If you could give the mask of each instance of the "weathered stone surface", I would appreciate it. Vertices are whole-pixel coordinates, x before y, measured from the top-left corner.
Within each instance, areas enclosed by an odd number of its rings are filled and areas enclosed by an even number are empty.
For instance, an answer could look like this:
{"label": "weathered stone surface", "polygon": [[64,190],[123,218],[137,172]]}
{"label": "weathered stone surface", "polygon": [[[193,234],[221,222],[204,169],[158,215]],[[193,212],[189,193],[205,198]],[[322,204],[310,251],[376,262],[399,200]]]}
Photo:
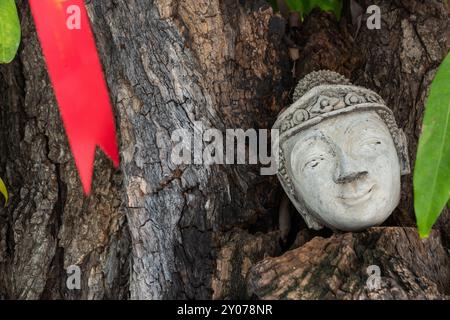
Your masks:
{"label": "weathered stone surface", "polygon": [[[439,233],[434,231],[428,239],[420,240],[414,228],[387,227],[376,227],[361,233],[352,233],[336,234],[329,238],[316,237],[301,247],[287,252],[279,257],[265,259],[251,268],[248,278],[248,293],[261,299],[445,299],[450,289],[450,268],[448,254],[442,245]],[[367,266],[377,265],[382,273],[380,287],[373,289],[366,283],[368,279]]]}

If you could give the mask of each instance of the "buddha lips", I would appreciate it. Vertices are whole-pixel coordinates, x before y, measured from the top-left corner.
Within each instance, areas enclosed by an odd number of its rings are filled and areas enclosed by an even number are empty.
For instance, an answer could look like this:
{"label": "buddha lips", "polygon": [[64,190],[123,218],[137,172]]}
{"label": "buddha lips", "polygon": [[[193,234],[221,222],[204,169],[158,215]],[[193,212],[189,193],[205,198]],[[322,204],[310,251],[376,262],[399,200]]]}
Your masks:
{"label": "buddha lips", "polygon": [[38,35],[62,118],[70,145],[84,190],[86,194],[90,194],[96,145],[100,147],[112,160],[116,168],[119,163],[119,159],[113,113],[107,89],[85,6],[83,0],[29,0],[30,6],[35,22]]}

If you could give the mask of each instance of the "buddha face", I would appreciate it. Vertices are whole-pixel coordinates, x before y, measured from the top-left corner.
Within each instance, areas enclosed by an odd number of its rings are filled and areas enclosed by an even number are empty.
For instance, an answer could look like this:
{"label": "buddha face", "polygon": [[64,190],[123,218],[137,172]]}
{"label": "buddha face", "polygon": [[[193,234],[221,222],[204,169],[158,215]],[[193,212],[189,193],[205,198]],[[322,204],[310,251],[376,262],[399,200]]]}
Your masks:
{"label": "buddha face", "polygon": [[314,126],[299,133],[288,141],[288,148],[292,150],[288,159],[288,169],[296,191],[307,207],[308,211],[329,227],[345,231],[356,231],[372,226],[381,224],[391,213],[398,204],[400,196],[400,172],[398,156],[390,132],[382,119],[373,111],[350,113],[327,119]]}

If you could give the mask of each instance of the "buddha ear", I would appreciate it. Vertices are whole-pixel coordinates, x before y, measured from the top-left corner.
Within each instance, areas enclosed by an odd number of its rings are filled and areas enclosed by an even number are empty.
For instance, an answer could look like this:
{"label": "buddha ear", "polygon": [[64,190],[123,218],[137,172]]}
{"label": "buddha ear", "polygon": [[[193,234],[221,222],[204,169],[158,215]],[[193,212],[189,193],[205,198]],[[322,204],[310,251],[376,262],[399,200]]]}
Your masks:
{"label": "buddha ear", "polygon": [[409,158],[407,144],[407,140],[405,135],[402,129],[399,128],[398,133],[398,145],[397,147],[400,165],[400,169],[401,175],[411,174],[409,173],[411,172],[410,167]]}
{"label": "buddha ear", "polygon": [[301,215],[307,225],[309,229],[319,230],[323,228],[323,227],[322,223],[318,222],[320,221],[314,217],[307,208],[303,201],[298,199],[298,197],[289,193],[287,193],[288,196],[291,201],[297,210]]}

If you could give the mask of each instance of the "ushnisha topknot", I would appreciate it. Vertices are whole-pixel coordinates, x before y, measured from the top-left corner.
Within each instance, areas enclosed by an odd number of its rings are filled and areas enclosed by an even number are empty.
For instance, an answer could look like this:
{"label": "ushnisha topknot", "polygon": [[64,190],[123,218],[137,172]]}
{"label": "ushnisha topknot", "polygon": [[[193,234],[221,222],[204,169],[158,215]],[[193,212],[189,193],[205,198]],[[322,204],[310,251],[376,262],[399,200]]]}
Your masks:
{"label": "ushnisha topknot", "polygon": [[301,98],[303,95],[313,88],[320,85],[334,85],[332,84],[341,85],[351,85],[351,82],[344,76],[338,73],[332,71],[326,70],[321,70],[319,71],[315,71],[310,73],[300,80],[296,86],[293,95],[293,100],[294,102]]}

